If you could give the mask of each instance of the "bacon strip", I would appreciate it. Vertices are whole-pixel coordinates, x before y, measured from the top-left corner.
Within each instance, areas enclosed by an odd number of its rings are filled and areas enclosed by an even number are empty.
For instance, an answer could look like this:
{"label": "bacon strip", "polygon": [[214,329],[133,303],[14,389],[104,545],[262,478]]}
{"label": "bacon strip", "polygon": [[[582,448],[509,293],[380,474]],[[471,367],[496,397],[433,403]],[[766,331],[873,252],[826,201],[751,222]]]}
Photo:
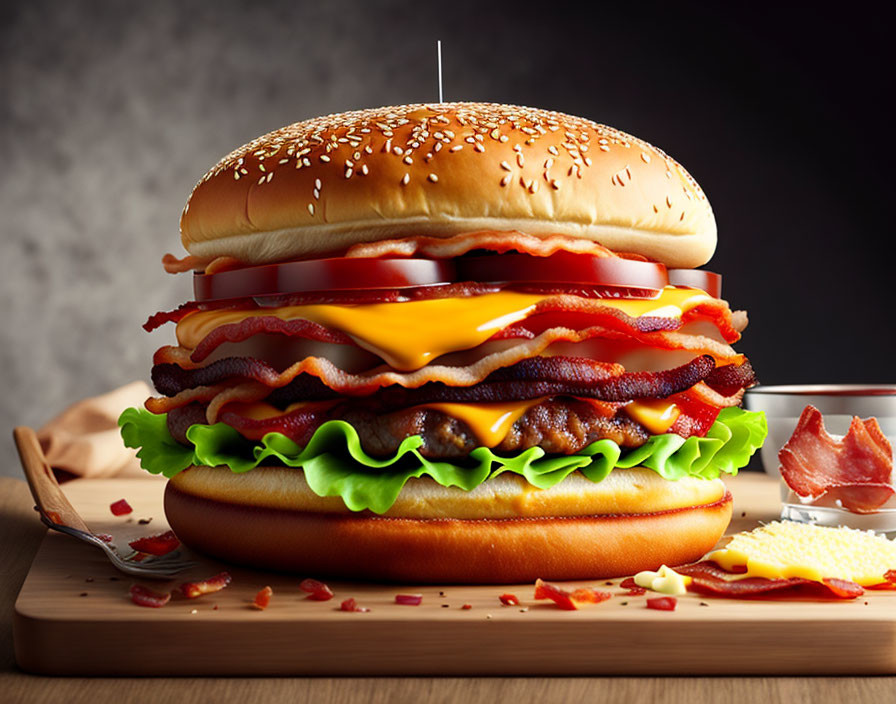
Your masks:
{"label": "bacon strip", "polygon": [[[623,373],[621,367],[588,359],[567,357],[534,357],[494,371],[481,382],[471,386],[457,387],[431,382],[417,388],[387,387],[369,398],[378,405],[389,407],[401,407],[433,402],[489,402],[532,399],[547,396],[563,395],[584,397],[611,402],[621,402],[639,398],[665,397],[689,389],[715,369],[714,360],[708,356],[703,356],[668,371]],[[159,392],[172,396],[187,388],[203,385],[207,386],[235,376],[252,379],[273,388],[279,376],[275,370],[261,361],[245,358],[228,358],[199,369],[185,371],[176,365],[158,365],[153,368],[153,382]],[[314,400],[339,397],[334,391],[327,397],[324,384],[314,390],[302,377],[297,377],[300,393],[311,393],[313,397],[297,396],[288,400]],[[287,401],[286,394],[277,397],[279,404]]]}
{"label": "bacon strip", "polygon": [[773,579],[752,577],[739,579],[737,574],[724,570],[714,562],[703,561],[693,564],[675,568],[675,572],[692,577],[693,581],[687,589],[700,593],[735,598],[742,598],[762,595],[767,596],[781,591],[807,587],[822,588],[826,591],[826,595],[841,598],[855,598],[865,593],[861,586],[850,581],[837,579],[824,579],[821,583],[802,578],[787,578]]}
{"label": "bacon strip", "polygon": [[617,257],[647,261],[642,255],[617,253],[595,242],[559,234],[539,237],[517,231],[499,231],[485,230],[461,234],[446,238],[422,236],[357,244],[350,247],[344,256],[360,258],[403,257],[454,258],[478,249],[501,253],[512,251],[538,256],[548,256],[560,251],[607,257]]}
{"label": "bacon strip", "polygon": [[892,448],[875,418],[864,420],[854,417],[845,437],[839,441],[830,436],[825,429],[822,414],[815,406],[807,405],[802,413],[794,433],[778,454],[782,476],[789,487],[799,496],[817,499],[824,496],[832,500],[838,500],[845,509],[858,513],[873,513],[895,493],[892,483],[893,461]]}

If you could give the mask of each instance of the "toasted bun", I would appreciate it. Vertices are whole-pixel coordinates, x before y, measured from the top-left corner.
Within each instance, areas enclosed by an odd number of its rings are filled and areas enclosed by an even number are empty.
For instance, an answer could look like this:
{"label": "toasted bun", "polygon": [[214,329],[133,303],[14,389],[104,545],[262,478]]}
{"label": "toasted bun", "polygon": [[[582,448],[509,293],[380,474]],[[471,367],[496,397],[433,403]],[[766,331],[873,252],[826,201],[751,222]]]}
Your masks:
{"label": "toasted bun", "polygon": [[481,103],[445,103],[388,107],[332,115],[290,125],[259,138],[229,154],[199,182],[188,201],[181,220],[182,241],[189,253],[203,257],[232,256],[251,264],[340,253],[355,244],[412,235],[447,236],[477,230],[519,230],[538,236],[561,234],[595,241],[615,251],[636,253],[674,267],[696,267],[708,262],[716,246],[716,225],[710,205],[699,186],[679,164],[650,144],[614,129],[580,118],[538,109]]}
{"label": "toasted bun", "polygon": [[645,468],[615,471],[604,482],[594,483],[574,474],[550,490],[536,490],[517,477],[502,475],[471,492],[442,487],[427,479],[408,482],[389,514],[346,513],[337,500],[331,503],[312,494],[298,471],[266,466],[245,474],[235,474],[224,468],[192,468],[171,479],[165,491],[165,511],[171,527],[188,546],[225,560],[269,569],[361,579],[451,583],[508,583],[547,579],[590,579],[626,575],[665,564],[676,565],[696,560],[715,546],[731,519],[731,498],[721,482],[701,480],[668,482]]}

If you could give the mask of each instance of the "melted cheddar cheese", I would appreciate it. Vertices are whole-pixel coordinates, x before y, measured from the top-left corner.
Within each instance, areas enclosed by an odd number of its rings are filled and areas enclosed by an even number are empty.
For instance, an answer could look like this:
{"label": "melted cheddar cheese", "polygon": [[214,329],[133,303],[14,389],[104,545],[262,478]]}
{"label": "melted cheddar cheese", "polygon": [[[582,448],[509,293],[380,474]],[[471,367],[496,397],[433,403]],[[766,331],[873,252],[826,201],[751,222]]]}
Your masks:
{"label": "melted cheddar cheese", "polygon": [[[539,302],[551,296],[508,291],[470,297],[434,299],[418,301],[351,305],[316,304],[247,311],[199,311],[186,316],[177,324],[176,335],[181,346],[192,350],[215,328],[253,317],[272,316],[285,320],[305,319],[349,335],[363,348],[375,353],[394,369],[404,371],[419,369],[441,355],[471,348],[483,343],[499,331],[531,315]],[[667,286],[656,299],[602,299],[600,305],[618,310],[632,317],[646,316],[680,318],[684,312],[713,299],[698,289]]]}

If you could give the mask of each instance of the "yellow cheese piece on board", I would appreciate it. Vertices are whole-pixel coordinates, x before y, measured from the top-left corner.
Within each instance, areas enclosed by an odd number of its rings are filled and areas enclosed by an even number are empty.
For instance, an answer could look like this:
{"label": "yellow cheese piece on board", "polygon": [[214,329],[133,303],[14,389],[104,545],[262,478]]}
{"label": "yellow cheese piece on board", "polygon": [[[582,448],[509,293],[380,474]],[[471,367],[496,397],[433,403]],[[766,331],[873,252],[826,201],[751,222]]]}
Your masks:
{"label": "yellow cheese piece on board", "polygon": [[820,582],[826,578],[849,580],[863,586],[885,583],[885,573],[896,568],[896,542],[875,533],[842,527],[828,527],[789,521],[776,521],[750,531],[736,534],[724,548],[705,556],[730,572],[737,567],[747,566],[747,573],[737,575],[737,579],[760,577],[773,579],[798,577]]}

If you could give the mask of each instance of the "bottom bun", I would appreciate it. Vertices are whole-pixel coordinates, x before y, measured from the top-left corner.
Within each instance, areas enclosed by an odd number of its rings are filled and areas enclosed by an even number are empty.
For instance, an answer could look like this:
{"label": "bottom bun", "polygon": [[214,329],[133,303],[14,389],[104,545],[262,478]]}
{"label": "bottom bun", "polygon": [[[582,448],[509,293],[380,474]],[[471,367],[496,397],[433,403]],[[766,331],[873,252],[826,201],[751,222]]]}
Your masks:
{"label": "bottom bun", "polygon": [[[501,518],[414,518],[293,510],[214,499],[185,491],[173,480],[166,486],[165,511],[172,529],[186,545],[228,562],[313,576],[418,583],[523,583],[539,578],[557,580],[594,579],[629,575],[665,564],[673,566],[695,561],[714,547],[731,520],[732,495],[723,488],[720,497],[698,505],[641,513]],[[222,469],[222,477],[240,477]]]}

